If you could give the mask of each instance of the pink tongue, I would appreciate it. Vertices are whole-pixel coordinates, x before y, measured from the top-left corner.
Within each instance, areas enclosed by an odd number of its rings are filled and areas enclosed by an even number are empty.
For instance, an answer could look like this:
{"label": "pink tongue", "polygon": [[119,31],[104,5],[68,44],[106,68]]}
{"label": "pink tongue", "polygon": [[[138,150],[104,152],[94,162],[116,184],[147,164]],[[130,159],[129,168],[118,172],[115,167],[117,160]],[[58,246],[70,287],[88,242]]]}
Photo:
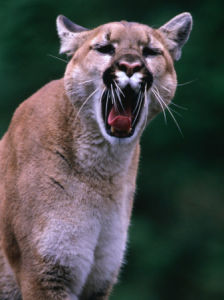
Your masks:
{"label": "pink tongue", "polygon": [[108,123],[109,125],[114,127],[116,130],[125,132],[129,132],[129,131],[131,127],[131,118],[132,120],[131,113],[131,109],[129,108],[127,108],[123,114],[122,114],[115,109],[114,106],[113,106],[109,114],[108,119]]}

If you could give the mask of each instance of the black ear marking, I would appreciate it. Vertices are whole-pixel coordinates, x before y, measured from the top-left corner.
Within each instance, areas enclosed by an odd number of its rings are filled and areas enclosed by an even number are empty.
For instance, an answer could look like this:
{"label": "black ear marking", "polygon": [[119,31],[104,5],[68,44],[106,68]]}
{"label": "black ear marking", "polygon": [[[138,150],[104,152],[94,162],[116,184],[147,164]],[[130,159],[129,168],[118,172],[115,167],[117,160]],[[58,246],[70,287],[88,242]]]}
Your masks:
{"label": "black ear marking", "polygon": [[79,25],[78,25],[74,23],[69,19],[66,17],[62,15],[60,15],[58,16],[58,20],[61,24],[65,25],[64,26],[68,31],[76,33],[79,32],[87,31],[88,29]]}
{"label": "black ear marking", "polygon": [[111,32],[109,31],[106,35],[107,42],[108,41],[110,41],[111,36]]}
{"label": "black ear marking", "polygon": [[74,53],[77,49],[84,41],[87,37],[90,31],[88,29],[78,25],[74,23],[66,17],[62,15],[59,15],[56,20],[57,30],[61,43],[60,50],[60,54],[66,53],[68,55],[73,55]]}
{"label": "black ear marking", "polygon": [[178,45],[184,45],[185,41],[186,43],[186,37],[188,40],[189,34],[191,30],[192,25],[191,22],[186,22],[183,27],[181,27],[177,33],[177,38],[176,42],[180,44]]}
{"label": "black ear marking", "polygon": [[162,32],[167,44],[168,49],[170,52],[174,60],[178,60],[180,58],[181,54],[181,49],[188,39],[192,28],[192,17],[190,13],[183,13],[179,15],[178,15],[161,27],[158,29]]}

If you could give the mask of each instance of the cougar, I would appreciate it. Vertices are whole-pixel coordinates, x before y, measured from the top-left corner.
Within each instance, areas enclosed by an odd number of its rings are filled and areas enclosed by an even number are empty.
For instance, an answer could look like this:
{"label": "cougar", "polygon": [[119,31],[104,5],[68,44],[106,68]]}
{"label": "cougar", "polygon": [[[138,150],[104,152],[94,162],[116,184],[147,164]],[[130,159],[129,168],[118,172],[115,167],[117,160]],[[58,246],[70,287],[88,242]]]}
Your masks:
{"label": "cougar", "polygon": [[188,13],[181,13],[156,30],[140,23],[122,21],[105,24],[91,30],[77,25],[61,15],[57,19],[57,29],[61,43],[60,52],[71,56],[67,65],[64,77],[47,84],[20,105],[14,115],[7,131],[0,142],[0,299],[22,300],[73,300],[108,299],[111,289],[116,282],[124,256],[136,182],[136,177],[139,160],[139,141],[145,127],[158,113],[166,109],[174,96],[177,84],[174,61],[180,59],[182,47],[188,39],[192,26],[192,16]]}

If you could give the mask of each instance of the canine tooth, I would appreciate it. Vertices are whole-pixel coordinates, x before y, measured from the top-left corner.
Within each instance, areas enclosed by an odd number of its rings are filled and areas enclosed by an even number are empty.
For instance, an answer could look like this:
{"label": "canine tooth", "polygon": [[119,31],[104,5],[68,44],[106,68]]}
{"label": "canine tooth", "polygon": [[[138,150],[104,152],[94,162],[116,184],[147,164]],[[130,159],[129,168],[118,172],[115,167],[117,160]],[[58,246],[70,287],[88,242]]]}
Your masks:
{"label": "canine tooth", "polygon": [[132,130],[131,126],[129,130],[128,131],[128,135]]}
{"label": "canine tooth", "polygon": [[112,125],[111,127],[111,132],[114,133],[115,131],[115,129]]}

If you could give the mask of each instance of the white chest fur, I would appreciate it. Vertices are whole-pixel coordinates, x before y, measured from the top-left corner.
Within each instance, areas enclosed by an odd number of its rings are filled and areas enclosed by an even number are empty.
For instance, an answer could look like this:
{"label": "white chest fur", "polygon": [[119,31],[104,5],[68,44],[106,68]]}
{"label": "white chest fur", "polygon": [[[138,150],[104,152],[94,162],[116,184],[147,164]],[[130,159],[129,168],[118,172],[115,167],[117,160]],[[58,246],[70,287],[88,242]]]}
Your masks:
{"label": "white chest fur", "polygon": [[[74,290],[79,291],[85,286],[89,286],[93,289],[98,286],[103,282],[113,282],[121,265],[125,250],[127,236],[129,199],[128,198],[128,186],[126,185],[115,193],[116,199],[109,197],[106,199],[95,191],[94,192],[88,187],[80,184],[75,195],[80,195],[74,201],[63,208],[63,212],[56,209],[46,214],[46,224],[43,231],[36,227],[36,233],[34,233],[36,246],[38,250],[38,254],[50,261],[70,268],[74,274]],[[77,278],[77,269],[78,271],[78,281]]]}

